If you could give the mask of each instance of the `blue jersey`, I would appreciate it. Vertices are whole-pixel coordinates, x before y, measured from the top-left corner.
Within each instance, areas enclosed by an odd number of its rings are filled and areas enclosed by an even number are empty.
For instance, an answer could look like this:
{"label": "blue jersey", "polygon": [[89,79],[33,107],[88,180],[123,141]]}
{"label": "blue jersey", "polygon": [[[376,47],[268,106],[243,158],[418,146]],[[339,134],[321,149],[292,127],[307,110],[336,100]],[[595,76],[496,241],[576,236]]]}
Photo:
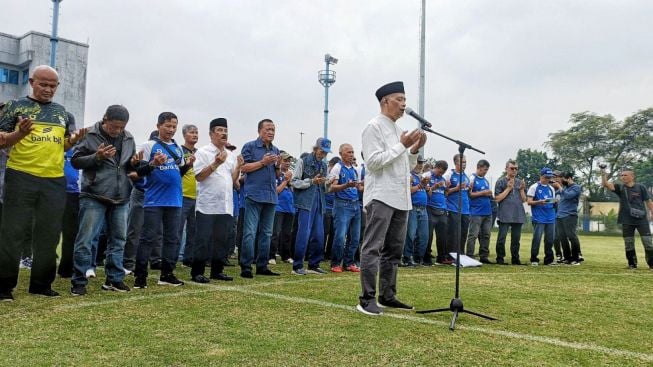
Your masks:
{"label": "blue jersey", "polygon": [[[182,207],[182,188],[180,171],[179,166],[183,164],[183,153],[181,149],[174,141],[168,143],[157,141],[149,141],[143,145],[144,156],[147,161],[151,161],[158,152],[166,155],[167,159],[165,163],[155,168],[147,177],[147,183],[145,187],[145,192],[144,207]],[[181,160],[177,161],[162,144],[166,144],[168,149],[172,151]]]}
{"label": "blue jersey", "polygon": [[79,170],[72,167],[70,160],[73,154],[74,149],[71,149],[64,153],[64,173],[66,180],[66,192],[71,193],[80,193],[79,180]]}
{"label": "blue jersey", "polygon": [[447,202],[445,190],[446,190],[446,185],[440,183],[444,182],[447,183],[445,177],[432,175],[429,181],[429,186],[432,188],[431,195],[428,202],[428,206],[433,208],[447,210]]}
{"label": "blue jersey", "polygon": [[[463,184],[467,184],[467,188],[463,188],[462,192],[458,191],[454,192],[448,194],[447,199],[447,210],[456,213],[461,212],[462,214],[469,215],[470,213],[470,208],[468,191],[470,182],[467,175],[455,172],[455,170],[451,170],[451,171],[446,177],[449,181],[449,188],[453,188],[458,187],[460,180],[462,179]],[[459,197],[462,193],[462,210],[459,209],[458,204]]]}
{"label": "blue jersey", "polygon": [[[330,176],[337,179],[337,184],[340,185],[344,184],[350,181],[358,181],[358,173],[354,167],[346,167],[341,163],[337,163],[331,170]],[[343,190],[339,191],[335,193],[335,197],[343,200],[354,201],[358,200],[358,189],[355,187],[350,187]]]}
{"label": "blue jersey", "polygon": [[[293,199],[293,193],[287,185],[279,195],[278,193],[278,202],[276,206],[276,212],[289,213],[295,214],[295,211]],[[283,173],[276,177],[276,186],[281,185],[285,178]]]}
{"label": "blue jersey", "polygon": [[532,218],[532,223],[542,223],[546,224],[555,223],[556,215],[553,200],[555,197],[555,191],[551,185],[543,185],[539,182],[532,185],[527,192],[527,196],[532,197],[534,201],[548,199],[552,202],[543,204],[531,206]]}
{"label": "blue jersey", "polygon": [[[492,214],[491,197],[487,196],[480,196],[482,197],[470,198],[470,214],[474,216],[487,216]],[[488,180],[484,177],[477,176],[477,175],[473,173],[470,185],[472,192],[477,192],[491,189]]]}
{"label": "blue jersey", "polygon": [[[428,201],[428,197],[427,196],[426,191],[423,187],[411,194],[411,201],[413,206],[426,206]],[[411,186],[413,187],[419,185],[421,179],[420,175],[416,174],[415,172],[411,172]]]}

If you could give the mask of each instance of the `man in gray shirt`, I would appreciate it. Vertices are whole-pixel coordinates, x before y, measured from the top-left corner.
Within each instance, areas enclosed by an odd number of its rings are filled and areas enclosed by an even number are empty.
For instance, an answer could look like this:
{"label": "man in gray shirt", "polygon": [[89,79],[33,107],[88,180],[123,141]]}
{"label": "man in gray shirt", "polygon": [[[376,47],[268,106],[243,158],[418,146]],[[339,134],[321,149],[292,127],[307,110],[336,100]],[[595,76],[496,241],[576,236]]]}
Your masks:
{"label": "man in gray shirt", "polygon": [[506,174],[496,182],[494,194],[498,205],[498,211],[497,218],[499,226],[499,231],[496,244],[497,264],[508,265],[504,260],[506,253],[505,244],[509,228],[511,232],[511,243],[510,247],[511,257],[511,263],[514,265],[523,265],[520,261],[519,255],[521,231],[521,228],[526,219],[523,203],[527,200],[524,181],[516,177],[519,168],[516,161],[511,159],[507,161],[505,170]]}

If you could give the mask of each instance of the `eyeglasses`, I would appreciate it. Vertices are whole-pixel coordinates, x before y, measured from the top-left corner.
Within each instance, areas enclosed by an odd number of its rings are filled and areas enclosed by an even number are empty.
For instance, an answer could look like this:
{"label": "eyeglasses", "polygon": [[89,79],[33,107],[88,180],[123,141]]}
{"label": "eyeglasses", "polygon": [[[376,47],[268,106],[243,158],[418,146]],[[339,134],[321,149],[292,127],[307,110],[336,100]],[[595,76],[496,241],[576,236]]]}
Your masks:
{"label": "eyeglasses", "polygon": [[518,167],[508,167],[509,170],[514,170],[512,171],[516,170],[520,170],[519,169]]}

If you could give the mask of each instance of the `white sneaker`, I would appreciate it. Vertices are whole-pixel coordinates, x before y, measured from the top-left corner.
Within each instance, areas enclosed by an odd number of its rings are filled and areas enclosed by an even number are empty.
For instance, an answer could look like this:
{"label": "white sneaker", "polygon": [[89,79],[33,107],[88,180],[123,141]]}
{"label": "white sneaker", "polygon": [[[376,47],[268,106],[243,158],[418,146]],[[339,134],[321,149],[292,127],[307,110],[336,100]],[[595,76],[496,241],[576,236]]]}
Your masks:
{"label": "white sneaker", "polygon": [[91,278],[95,278],[96,276],[95,269],[91,268],[86,271],[85,276],[87,279]]}
{"label": "white sneaker", "polygon": [[276,260],[274,259],[270,259],[268,262],[268,264],[272,265],[276,265]]}
{"label": "white sneaker", "polygon": [[291,258],[289,258],[283,261],[286,263],[290,263],[291,264],[295,261]]}
{"label": "white sneaker", "polygon": [[126,276],[132,274],[133,272],[131,270],[125,269],[124,270]]}

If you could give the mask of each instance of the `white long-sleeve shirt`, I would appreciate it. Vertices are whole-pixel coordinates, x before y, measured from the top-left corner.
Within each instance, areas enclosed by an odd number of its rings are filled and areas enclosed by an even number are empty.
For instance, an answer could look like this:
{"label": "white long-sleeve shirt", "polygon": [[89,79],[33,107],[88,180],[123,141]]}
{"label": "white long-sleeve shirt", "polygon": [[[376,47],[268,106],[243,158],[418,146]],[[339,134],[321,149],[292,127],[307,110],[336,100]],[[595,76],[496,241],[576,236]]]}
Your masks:
{"label": "white long-sleeve shirt", "polygon": [[417,154],[413,154],[399,141],[403,131],[398,125],[386,116],[381,114],[372,119],[363,131],[362,136],[362,145],[366,166],[365,188],[363,198],[363,204],[366,205],[373,200],[378,200],[398,210],[412,210],[410,190],[410,169],[416,165],[417,159]]}

